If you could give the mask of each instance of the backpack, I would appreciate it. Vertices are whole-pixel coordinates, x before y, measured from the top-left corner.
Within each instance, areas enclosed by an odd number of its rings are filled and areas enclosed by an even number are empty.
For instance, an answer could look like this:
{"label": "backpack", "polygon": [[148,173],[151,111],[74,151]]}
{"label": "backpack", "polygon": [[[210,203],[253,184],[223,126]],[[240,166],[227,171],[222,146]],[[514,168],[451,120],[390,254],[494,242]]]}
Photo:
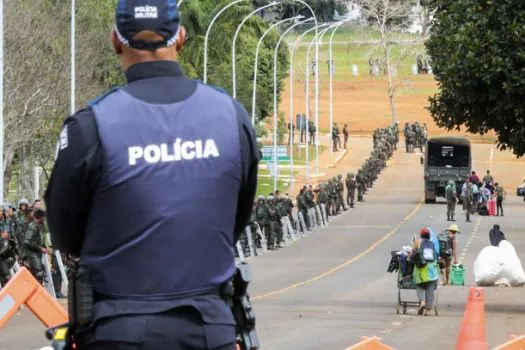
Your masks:
{"label": "backpack", "polygon": [[452,255],[452,242],[447,233],[442,233],[437,236],[439,243],[440,253],[440,257],[445,259],[449,259]]}
{"label": "backpack", "polygon": [[436,259],[436,253],[434,245],[431,240],[425,239],[424,238],[421,242],[420,247],[420,260],[425,263],[430,262],[434,262]]}

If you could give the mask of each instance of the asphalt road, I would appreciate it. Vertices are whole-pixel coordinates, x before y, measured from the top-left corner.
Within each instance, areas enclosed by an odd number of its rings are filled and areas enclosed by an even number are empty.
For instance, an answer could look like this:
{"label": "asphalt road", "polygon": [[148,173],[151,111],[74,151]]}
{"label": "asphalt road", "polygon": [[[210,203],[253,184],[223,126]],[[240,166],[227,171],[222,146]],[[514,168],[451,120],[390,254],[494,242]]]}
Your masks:
{"label": "asphalt road", "polygon": [[[525,174],[525,162],[517,163],[509,154],[493,151],[492,145],[474,145],[474,168],[481,173],[490,168],[496,179],[504,184],[508,192],[504,218],[474,216],[472,223],[465,223],[459,207],[456,214],[461,231],[458,242],[461,259],[467,271],[467,287],[439,287],[439,316],[421,317],[413,309],[406,315],[397,315],[395,309],[397,297],[396,275],[386,273],[391,251],[409,244],[410,238],[426,225],[436,230],[444,229],[448,226],[444,204],[426,205],[422,203],[423,189],[422,170],[418,154],[406,154],[401,150],[397,152],[378,182],[358,207],[334,219],[327,228],[320,229],[287,247],[275,252],[270,252],[250,261],[255,277],[250,289],[258,321],[258,330],[263,349],[341,349],[359,342],[361,336],[380,335],[385,343],[398,349],[454,349],[469,287],[473,283],[472,268],[473,262],[480,250],[488,244],[488,230],[498,222],[524,262],[525,256],[525,242],[524,203],[515,197],[515,186]],[[525,334],[525,302],[522,288],[485,288],[488,345],[494,346],[505,342],[512,334]],[[44,344],[42,326],[23,310],[0,333],[0,349],[33,349]],[[415,292],[407,291],[406,298],[415,300]],[[338,168],[344,169],[344,162]]]}

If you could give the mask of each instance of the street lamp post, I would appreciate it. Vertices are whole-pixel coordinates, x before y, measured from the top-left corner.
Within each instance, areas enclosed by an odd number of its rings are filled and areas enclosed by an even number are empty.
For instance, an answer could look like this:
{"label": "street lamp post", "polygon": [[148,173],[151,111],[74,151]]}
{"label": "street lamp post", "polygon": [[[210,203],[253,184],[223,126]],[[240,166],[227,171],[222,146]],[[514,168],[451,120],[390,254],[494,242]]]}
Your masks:
{"label": "street lamp post", "polygon": [[260,11],[273,6],[280,3],[277,1],[273,1],[267,5],[260,7],[253,11],[243,19],[243,20],[238,26],[235,33],[232,44],[232,76],[233,98],[236,98],[237,87],[236,84],[236,42],[242,28],[245,23],[254,15]]}
{"label": "street lamp post", "polygon": [[[339,27],[343,24],[349,20],[344,20],[339,22],[335,25],[334,29],[331,34],[330,38],[329,47],[329,65],[330,69],[329,76],[329,100],[330,98],[329,106],[330,110],[329,114],[330,134],[330,138],[332,138],[333,128],[333,39],[336,32]],[[331,155],[333,155],[333,144],[330,148]]]}
{"label": "street lamp post", "polygon": [[[294,71],[295,51],[298,45],[304,36],[315,28],[306,31],[297,38],[295,42],[291,48],[289,64],[289,78],[290,102],[289,121],[290,129],[293,123],[294,107],[293,101],[294,85]],[[290,173],[291,193],[293,193],[294,184],[293,180],[294,162],[294,158],[293,137],[290,137],[289,144],[290,142]],[[293,129],[289,130],[291,136]],[[301,134],[298,135],[301,137]],[[300,139],[299,144],[300,146]]]}
{"label": "street lamp post", "polygon": [[[319,99],[318,93],[319,85],[319,63],[320,62],[316,61],[315,67],[316,73],[315,71],[316,77],[316,83],[315,90],[316,88],[315,107],[315,117],[316,133],[314,138],[315,144],[315,150],[316,154],[315,161],[315,172],[317,176],[319,173],[319,112],[318,114],[319,107],[319,103],[318,99]],[[330,28],[330,27],[320,32],[312,41],[308,47],[307,51],[306,60],[307,67],[310,61],[309,56],[310,58],[310,51],[312,46],[315,42],[317,46],[324,35]],[[307,88],[307,100],[309,100],[309,91]]]}
{"label": "street lamp post", "polygon": [[76,0],[71,0],[71,29],[70,27],[71,33],[70,43],[71,57],[71,80],[70,103],[71,115],[75,114],[76,98],[76,42],[75,38],[76,28]]}
{"label": "street lamp post", "polygon": [[311,19],[307,19],[307,20],[297,23],[291,26],[283,32],[278,41],[274,53],[274,63],[273,86],[273,107],[274,111],[273,122],[273,145],[274,173],[274,191],[278,190],[277,183],[277,168],[278,164],[277,157],[277,133],[278,115],[277,92],[277,62],[279,50],[280,45],[285,36],[292,30],[299,25],[303,24],[306,22],[311,21]]}
{"label": "street lamp post", "polygon": [[[308,47],[306,61],[306,75],[305,73],[306,90],[305,94],[306,94],[306,129],[308,134],[309,130],[310,111],[309,90],[309,73],[310,75],[309,66],[309,57],[308,53],[311,47],[311,44],[315,41],[317,47],[318,45],[318,29],[328,26],[328,24],[322,24],[310,30],[316,29],[316,34],[310,45]],[[306,142],[305,158],[306,168],[305,174],[307,180],[310,176],[309,155],[309,151],[308,142]],[[316,61],[316,73],[316,77],[318,74],[318,61]],[[319,83],[319,79],[316,79],[316,91]],[[304,35],[310,31],[306,31],[303,35]],[[316,94],[316,99],[318,98],[318,94]],[[308,138],[308,135],[305,137]],[[318,160],[315,161],[318,163]],[[317,100],[316,103],[317,106]]]}
{"label": "street lamp post", "polygon": [[258,71],[258,59],[260,48],[262,44],[265,37],[274,29],[278,26],[286,22],[304,18],[304,16],[298,16],[290,18],[284,19],[274,24],[267,29],[263,34],[259,40],[257,44],[254,65],[254,74],[252,96],[252,125],[255,125],[256,96],[257,81]]}
{"label": "street lamp post", "polygon": [[205,35],[204,52],[204,72],[203,81],[205,85],[207,82],[207,73],[208,51],[208,45],[209,35],[211,31],[212,26],[222,13],[223,13],[228,9],[233,6],[245,0],[236,0],[226,6],[219,11],[215,16],[210,23],[208,27]]}

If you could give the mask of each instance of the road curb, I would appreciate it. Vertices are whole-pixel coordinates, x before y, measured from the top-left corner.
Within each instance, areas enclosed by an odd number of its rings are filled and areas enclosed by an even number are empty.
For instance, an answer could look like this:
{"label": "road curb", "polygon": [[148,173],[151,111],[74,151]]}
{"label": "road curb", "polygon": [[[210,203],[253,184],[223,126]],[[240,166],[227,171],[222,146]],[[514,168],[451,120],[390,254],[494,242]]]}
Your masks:
{"label": "road curb", "polygon": [[328,168],[335,168],[340,161],[349,153],[348,150],[349,149],[345,149],[336,159],[334,163],[328,166]]}

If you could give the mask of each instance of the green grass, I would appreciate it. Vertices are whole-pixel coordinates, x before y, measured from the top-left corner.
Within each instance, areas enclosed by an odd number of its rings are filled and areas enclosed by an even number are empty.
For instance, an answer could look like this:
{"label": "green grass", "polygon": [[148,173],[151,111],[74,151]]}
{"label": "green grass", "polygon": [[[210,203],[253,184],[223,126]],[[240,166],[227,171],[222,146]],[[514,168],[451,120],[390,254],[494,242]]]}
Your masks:
{"label": "green grass", "polygon": [[[348,28],[340,28],[334,37],[333,54],[335,65],[336,74],[335,79],[358,79],[364,77],[368,78],[369,70],[368,61],[370,57],[380,58],[383,56],[381,50],[377,45],[349,43],[347,41],[370,41],[379,39],[379,34],[376,32],[364,27],[352,27]],[[394,44],[391,46],[393,61],[398,63],[398,76],[412,76],[412,65],[416,63],[416,54],[425,54],[425,47],[420,41],[418,44]],[[323,44],[320,48],[320,71],[321,79],[328,79],[329,42],[330,32],[323,37]],[[305,68],[307,46],[304,45],[297,48],[294,61],[295,70],[304,72]],[[392,39],[411,40],[418,38],[418,36],[410,33],[399,33],[392,35]],[[352,77],[352,67],[355,63],[358,67],[359,73],[358,77]],[[302,43],[309,43],[313,38],[313,32],[302,39]],[[291,36],[287,39],[289,43],[295,43],[297,36]],[[313,60],[315,53],[313,49],[310,54],[310,62]]]}
{"label": "green grass", "polygon": [[[294,149],[293,158],[294,165],[306,165],[306,147],[299,148],[299,145],[294,145]],[[315,159],[315,155],[316,149],[315,145],[309,145],[308,149],[310,162]],[[326,151],[328,147],[325,145],[319,145],[319,155]],[[287,161],[281,161],[280,163],[281,165],[290,163]],[[261,164],[265,164],[267,161],[261,161]],[[296,133],[296,139],[300,136]]]}
{"label": "green grass", "polygon": [[[334,42],[339,41],[354,41],[358,40],[362,41],[367,40],[379,40],[381,36],[379,32],[368,27],[358,26],[343,26],[338,28],[334,36]],[[393,40],[407,40],[415,39],[419,37],[417,34],[405,33],[392,33],[391,38]],[[304,36],[302,42],[311,42],[314,38],[315,31],[313,31]],[[324,42],[329,42],[332,30],[328,30],[321,40]],[[300,34],[296,34],[295,36],[290,35],[288,41],[294,42]]]}
{"label": "green grass", "polygon": [[[259,169],[259,173],[257,191],[257,196],[262,195],[267,196],[271,192],[273,192],[274,186],[274,179],[270,175],[268,171],[263,169]],[[290,188],[290,183],[289,179],[283,178],[282,179],[278,178],[278,184],[277,182],[278,190],[284,193]],[[279,176],[289,176],[290,174],[289,170],[280,169]],[[296,176],[298,172],[294,172],[294,176]]]}

